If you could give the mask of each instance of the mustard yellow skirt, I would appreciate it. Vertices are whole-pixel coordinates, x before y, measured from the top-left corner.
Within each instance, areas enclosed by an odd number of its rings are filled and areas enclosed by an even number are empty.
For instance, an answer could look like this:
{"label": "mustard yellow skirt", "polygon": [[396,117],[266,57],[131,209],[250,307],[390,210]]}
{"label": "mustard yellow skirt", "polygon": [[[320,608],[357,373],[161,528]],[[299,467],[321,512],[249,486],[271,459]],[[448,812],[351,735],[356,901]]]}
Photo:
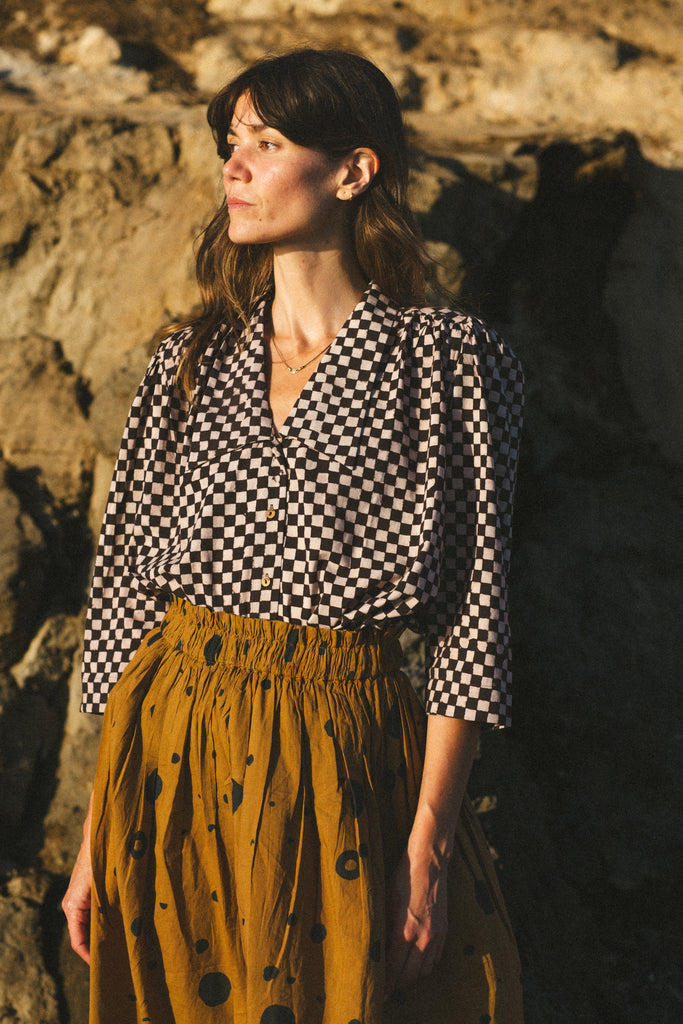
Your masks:
{"label": "mustard yellow skirt", "polygon": [[417,802],[425,735],[425,714],[401,668],[399,641],[373,630],[333,631],[215,613],[175,600],[161,627],[149,634],[112,692],[106,711],[95,785],[92,842],[94,880],[91,934],[91,1024],[479,1024],[519,1024],[522,1018],[518,955],[487,846],[468,800],[461,814],[449,877],[449,937],[442,961],[430,977],[385,1002],[385,888],[406,844]]}

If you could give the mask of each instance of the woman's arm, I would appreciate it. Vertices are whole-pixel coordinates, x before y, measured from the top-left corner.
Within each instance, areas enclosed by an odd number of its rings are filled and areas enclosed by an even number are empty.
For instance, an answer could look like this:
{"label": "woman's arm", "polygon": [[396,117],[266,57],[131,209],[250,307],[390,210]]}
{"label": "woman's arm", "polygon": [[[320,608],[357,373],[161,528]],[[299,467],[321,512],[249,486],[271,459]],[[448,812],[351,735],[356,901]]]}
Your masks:
{"label": "woman's arm", "polygon": [[90,965],[90,917],[92,876],[90,842],[92,807],[92,793],[83,830],[83,840],[71,877],[68,887],[62,902],[62,908],[65,914],[72,948],[86,963]]}
{"label": "woman's arm", "polygon": [[392,881],[390,897],[389,944],[387,963],[387,993],[430,973],[441,956],[447,932],[447,895],[446,874],[453,847],[456,824],[479,739],[480,727],[474,723],[441,715],[429,715],[423,775],[415,818],[406,849]]}

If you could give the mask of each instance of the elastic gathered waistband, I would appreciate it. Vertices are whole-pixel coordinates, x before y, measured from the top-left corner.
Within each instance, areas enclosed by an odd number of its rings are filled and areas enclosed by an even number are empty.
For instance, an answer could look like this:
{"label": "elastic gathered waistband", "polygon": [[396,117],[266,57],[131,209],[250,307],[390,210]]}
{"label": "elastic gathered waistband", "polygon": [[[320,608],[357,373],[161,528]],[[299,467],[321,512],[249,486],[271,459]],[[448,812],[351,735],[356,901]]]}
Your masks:
{"label": "elastic gathered waistband", "polygon": [[210,665],[235,666],[247,671],[262,671],[279,675],[300,675],[307,679],[320,678],[347,680],[355,678],[369,678],[398,670],[402,662],[402,649],[398,639],[402,627],[398,625],[384,631],[371,624],[359,630],[338,630],[258,618],[247,618],[194,605],[182,599],[174,598],[161,626],[150,633],[146,641],[150,646],[160,641],[194,660]]}

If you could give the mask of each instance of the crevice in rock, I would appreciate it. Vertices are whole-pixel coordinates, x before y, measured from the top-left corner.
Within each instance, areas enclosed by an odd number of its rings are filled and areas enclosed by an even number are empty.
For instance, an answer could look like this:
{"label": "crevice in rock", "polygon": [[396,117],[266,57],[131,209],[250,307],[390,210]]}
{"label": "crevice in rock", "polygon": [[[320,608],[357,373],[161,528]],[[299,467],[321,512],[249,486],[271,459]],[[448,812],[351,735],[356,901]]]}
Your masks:
{"label": "crevice in rock", "polygon": [[82,477],[83,490],[80,501],[76,504],[57,501],[42,480],[40,466],[20,469],[8,462],[5,481],[7,487],[19,500],[21,510],[35,525],[42,536],[44,547],[27,549],[15,586],[23,590],[29,589],[39,594],[31,600],[32,614],[26,624],[27,631],[35,630],[38,624],[46,615],[60,613],[75,614],[81,606],[87,582],[87,569],[92,548],[92,540],[87,521],[87,505],[92,482],[90,473],[84,469]]}
{"label": "crevice in rock", "polygon": [[28,222],[25,226],[20,238],[15,242],[3,247],[2,255],[2,259],[7,262],[10,268],[14,268],[19,261],[27,252],[31,243],[31,239],[38,225],[33,222]]}

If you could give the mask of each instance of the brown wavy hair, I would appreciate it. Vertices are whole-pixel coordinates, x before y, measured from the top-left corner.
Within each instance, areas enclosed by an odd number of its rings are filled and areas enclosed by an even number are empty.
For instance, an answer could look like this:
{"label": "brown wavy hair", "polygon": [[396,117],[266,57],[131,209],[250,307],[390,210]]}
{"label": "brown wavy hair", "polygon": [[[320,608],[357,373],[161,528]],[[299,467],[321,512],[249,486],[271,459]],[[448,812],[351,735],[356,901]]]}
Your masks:
{"label": "brown wavy hair", "polygon": [[[366,279],[375,281],[386,295],[400,306],[424,303],[426,257],[417,226],[407,201],[408,163],[404,125],[396,92],[386,76],[369,60],[347,51],[302,49],[276,57],[264,58],[245,70],[221,90],[209,104],[207,115],[221,159],[228,160],[227,136],[237,101],[247,94],[261,121],[299,145],[312,148],[331,158],[339,158],[359,147],[371,148],[379,158],[379,169],[370,187],[354,200],[352,210],[356,256]],[[193,332],[178,369],[178,379],[187,397],[193,394],[198,364],[220,322],[227,321],[236,333],[247,325],[259,300],[273,288],[273,258],[271,245],[235,244],[228,238],[229,212],[225,201],[202,233],[197,253],[197,277],[204,311],[191,322]]]}

